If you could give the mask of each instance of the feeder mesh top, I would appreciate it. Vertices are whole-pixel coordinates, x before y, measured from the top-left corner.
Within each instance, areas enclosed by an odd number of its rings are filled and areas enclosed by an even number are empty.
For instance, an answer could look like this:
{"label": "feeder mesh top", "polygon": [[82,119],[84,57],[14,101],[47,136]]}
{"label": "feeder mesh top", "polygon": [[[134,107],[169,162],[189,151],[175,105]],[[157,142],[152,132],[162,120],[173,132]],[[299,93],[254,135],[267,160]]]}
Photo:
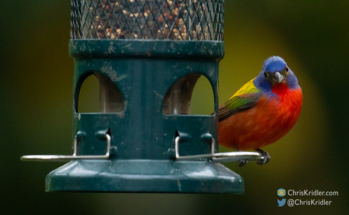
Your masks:
{"label": "feeder mesh top", "polygon": [[224,0],[71,0],[71,39],[131,39],[170,40],[191,40],[214,41],[222,41],[224,32],[223,27],[223,20],[224,10],[223,8]]}

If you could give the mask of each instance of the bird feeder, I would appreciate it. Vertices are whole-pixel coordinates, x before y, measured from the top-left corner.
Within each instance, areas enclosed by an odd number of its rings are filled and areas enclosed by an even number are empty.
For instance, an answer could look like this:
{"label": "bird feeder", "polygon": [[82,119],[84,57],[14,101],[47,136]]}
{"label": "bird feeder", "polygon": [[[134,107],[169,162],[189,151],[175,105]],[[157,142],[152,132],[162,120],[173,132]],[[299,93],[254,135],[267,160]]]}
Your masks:
{"label": "bird feeder", "polygon": [[[218,119],[216,114],[218,110],[218,73],[219,61],[224,57],[223,27],[224,0],[71,0],[71,39],[69,43],[69,53],[74,58],[73,145],[73,155],[33,155],[23,156],[21,160],[36,161],[64,161],[68,163],[48,174],[46,178],[46,191],[125,192],[207,193],[243,193],[244,189],[243,178],[224,166],[219,162],[246,159],[255,160],[262,159],[260,154],[255,152],[238,152],[218,153]],[[212,86],[214,98],[214,113],[210,115],[190,115],[191,94],[196,83],[201,76],[205,76]],[[80,88],[85,79],[94,74],[100,82],[100,113],[80,113],[78,103]]]}

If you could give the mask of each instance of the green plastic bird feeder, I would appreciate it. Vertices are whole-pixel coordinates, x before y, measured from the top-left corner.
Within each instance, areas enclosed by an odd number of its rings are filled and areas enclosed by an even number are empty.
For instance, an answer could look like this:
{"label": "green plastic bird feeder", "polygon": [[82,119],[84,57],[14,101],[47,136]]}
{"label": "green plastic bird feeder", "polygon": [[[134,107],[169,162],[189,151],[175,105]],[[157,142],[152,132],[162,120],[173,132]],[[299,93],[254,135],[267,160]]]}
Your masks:
{"label": "green plastic bird feeder", "polygon": [[[207,193],[244,193],[244,182],[240,176],[219,163],[244,159],[256,160],[261,159],[261,154],[254,152],[240,152],[218,153],[217,137],[218,120],[216,115],[190,115],[190,102],[193,89],[198,78],[205,76],[212,85],[214,97],[214,113],[218,112],[218,96],[217,91],[219,62],[224,55],[223,28],[224,0],[71,0],[71,39],[69,43],[69,53],[74,59],[74,104],[73,131],[74,135],[73,156],[57,155],[37,155],[23,156],[21,160],[52,161],[70,161],[64,165],[48,174],[46,178],[46,191],[121,192]],[[95,75],[100,83],[100,113],[79,113],[78,101],[80,88],[84,80],[91,75]]]}

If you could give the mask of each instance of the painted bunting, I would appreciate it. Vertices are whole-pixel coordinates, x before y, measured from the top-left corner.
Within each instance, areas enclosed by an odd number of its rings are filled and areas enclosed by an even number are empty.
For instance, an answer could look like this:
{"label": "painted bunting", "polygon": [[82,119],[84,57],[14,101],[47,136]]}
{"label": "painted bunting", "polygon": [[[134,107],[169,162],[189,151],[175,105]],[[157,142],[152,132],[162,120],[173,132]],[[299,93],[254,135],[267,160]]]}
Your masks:
{"label": "painted bunting", "polygon": [[[247,83],[219,108],[219,143],[230,148],[234,148],[239,151],[249,149],[253,149],[261,153],[265,160],[256,163],[261,165],[269,162],[270,158],[269,154],[260,148],[275,142],[284,136],[294,126],[300,115],[303,97],[301,88],[295,75],[281,57],[273,56],[264,61],[262,70],[257,77]],[[239,166],[246,164],[248,160],[240,160]]]}

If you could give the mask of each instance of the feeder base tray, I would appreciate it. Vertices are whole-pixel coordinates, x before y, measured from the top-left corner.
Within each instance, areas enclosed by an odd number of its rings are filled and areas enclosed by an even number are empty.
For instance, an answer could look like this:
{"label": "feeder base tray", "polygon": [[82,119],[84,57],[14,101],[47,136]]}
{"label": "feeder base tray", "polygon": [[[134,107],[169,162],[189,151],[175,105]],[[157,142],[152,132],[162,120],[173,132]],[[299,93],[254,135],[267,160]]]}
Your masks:
{"label": "feeder base tray", "polygon": [[161,160],[78,160],[72,161],[46,175],[46,192],[61,191],[86,192],[128,192],[151,193],[229,193],[244,194],[244,182],[242,177],[232,171],[219,163],[208,161],[183,161]]}

